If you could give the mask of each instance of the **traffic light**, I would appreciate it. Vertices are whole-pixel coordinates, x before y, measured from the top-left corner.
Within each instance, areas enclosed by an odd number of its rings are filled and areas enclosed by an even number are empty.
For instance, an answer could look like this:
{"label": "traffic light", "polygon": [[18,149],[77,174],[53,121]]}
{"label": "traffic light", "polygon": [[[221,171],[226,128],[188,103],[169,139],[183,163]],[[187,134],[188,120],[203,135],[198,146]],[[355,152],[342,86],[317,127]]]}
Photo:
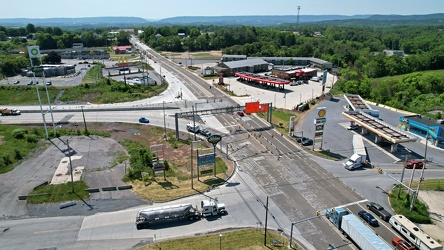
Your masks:
{"label": "traffic light", "polygon": [[372,163],[371,166],[373,170],[375,168],[375,164]]}
{"label": "traffic light", "polygon": [[378,173],[380,174],[384,173],[383,172],[382,168],[378,168]]}
{"label": "traffic light", "polygon": [[331,211],[331,213],[334,213],[335,212],[335,208],[332,208]]}
{"label": "traffic light", "polygon": [[321,212],[320,214],[320,211],[317,211],[316,214],[316,216],[320,216]]}

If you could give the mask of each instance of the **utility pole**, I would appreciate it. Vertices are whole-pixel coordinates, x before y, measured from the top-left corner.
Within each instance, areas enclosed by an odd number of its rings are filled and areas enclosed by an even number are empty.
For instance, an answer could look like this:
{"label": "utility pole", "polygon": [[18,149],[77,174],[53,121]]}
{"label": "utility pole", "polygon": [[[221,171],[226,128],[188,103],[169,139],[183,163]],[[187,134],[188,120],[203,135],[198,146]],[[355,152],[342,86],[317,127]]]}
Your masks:
{"label": "utility pole", "polygon": [[266,205],[265,209],[266,209],[265,227],[264,242],[264,246],[268,245],[266,243],[267,234],[267,230],[268,214],[268,201],[269,197],[267,195]]}
{"label": "utility pole", "polygon": [[69,160],[70,169],[71,181],[72,193],[74,193],[73,175],[72,163],[71,158],[71,150],[69,144],[69,140],[67,139],[68,154]]}
{"label": "utility pole", "polygon": [[165,118],[166,120],[165,115],[165,101],[163,101],[163,113],[164,129],[164,140],[168,139],[167,138],[166,127],[166,123]]}
{"label": "utility pole", "polygon": [[85,134],[87,135],[90,133],[88,133],[86,121],[84,113],[83,106],[81,106],[82,113],[85,129]]}

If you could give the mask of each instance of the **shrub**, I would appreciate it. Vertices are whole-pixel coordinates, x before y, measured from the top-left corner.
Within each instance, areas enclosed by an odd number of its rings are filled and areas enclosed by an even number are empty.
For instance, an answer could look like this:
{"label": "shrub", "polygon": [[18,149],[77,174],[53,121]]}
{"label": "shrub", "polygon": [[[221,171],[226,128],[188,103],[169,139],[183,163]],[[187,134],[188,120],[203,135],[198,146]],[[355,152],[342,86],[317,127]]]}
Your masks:
{"label": "shrub", "polygon": [[39,139],[38,140],[38,136],[34,134],[29,134],[27,135],[26,136],[26,141],[29,143],[37,143]]}
{"label": "shrub", "polygon": [[12,132],[13,139],[14,138],[19,139],[23,139],[28,132],[27,130],[20,128],[18,129],[14,129]]}

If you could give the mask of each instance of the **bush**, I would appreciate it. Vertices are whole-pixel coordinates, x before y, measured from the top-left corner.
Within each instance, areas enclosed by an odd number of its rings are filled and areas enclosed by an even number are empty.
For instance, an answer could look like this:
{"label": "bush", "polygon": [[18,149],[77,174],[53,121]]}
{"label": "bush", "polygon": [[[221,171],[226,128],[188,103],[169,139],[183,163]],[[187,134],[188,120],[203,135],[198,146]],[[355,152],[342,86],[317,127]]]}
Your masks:
{"label": "bush", "polygon": [[13,138],[18,139],[22,139],[26,136],[24,135],[28,133],[27,130],[20,128],[18,129],[16,129],[12,131],[12,134]]}
{"label": "bush", "polygon": [[37,143],[39,139],[38,140],[38,136],[34,134],[29,134],[27,135],[26,136],[26,141],[29,143]]}

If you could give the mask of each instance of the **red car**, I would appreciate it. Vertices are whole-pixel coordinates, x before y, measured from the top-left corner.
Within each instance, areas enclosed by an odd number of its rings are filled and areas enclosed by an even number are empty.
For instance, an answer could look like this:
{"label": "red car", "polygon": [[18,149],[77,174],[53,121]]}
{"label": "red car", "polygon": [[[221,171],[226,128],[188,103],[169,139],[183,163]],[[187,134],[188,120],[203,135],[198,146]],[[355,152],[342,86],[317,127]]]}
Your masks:
{"label": "red car", "polygon": [[396,237],[392,239],[392,241],[393,245],[397,248],[395,249],[406,250],[413,250],[416,248],[413,246],[408,242],[400,238]]}
{"label": "red car", "polygon": [[409,161],[405,162],[405,167],[410,169],[414,167],[417,169],[422,169],[423,167],[424,166],[422,161],[412,160],[407,160]]}

